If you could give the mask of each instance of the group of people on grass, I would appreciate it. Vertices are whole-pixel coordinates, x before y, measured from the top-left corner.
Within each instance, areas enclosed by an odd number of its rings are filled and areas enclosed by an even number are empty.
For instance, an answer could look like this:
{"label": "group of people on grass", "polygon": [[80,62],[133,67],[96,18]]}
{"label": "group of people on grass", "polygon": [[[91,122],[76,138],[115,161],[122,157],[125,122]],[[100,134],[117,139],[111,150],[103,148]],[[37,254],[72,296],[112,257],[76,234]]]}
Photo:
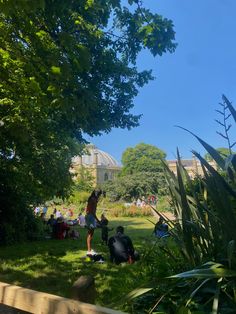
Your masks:
{"label": "group of people on grass", "polygon": [[[92,241],[95,229],[97,228],[101,228],[101,237],[102,243],[107,245],[109,249],[111,262],[118,264],[125,262],[132,263],[140,258],[134,248],[131,240],[124,232],[124,226],[117,226],[115,235],[109,238],[109,232],[114,229],[108,227],[108,220],[103,213],[99,220],[97,216],[97,206],[100,196],[105,194],[101,189],[92,192],[88,199],[85,211],[85,217],[81,212],[76,220],[64,220],[63,216],[58,214],[59,211],[55,208],[53,213],[47,221],[46,221],[44,212],[41,213],[40,217],[50,229],[52,238],[59,239],[71,238],[75,239],[79,237],[79,232],[72,227],[75,225],[79,225],[87,228],[87,235],[86,239],[87,249],[87,256],[92,257],[98,254],[92,249]],[[168,225],[164,223],[162,216],[155,226],[154,231],[155,236],[159,238],[166,237],[169,235],[168,229]]]}
{"label": "group of people on grass", "polygon": [[52,214],[46,223],[46,224],[50,229],[51,236],[52,238],[62,240],[66,238],[72,238],[74,239],[79,238],[79,233],[66,222],[62,216],[57,218],[57,219],[54,218],[54,214]]}

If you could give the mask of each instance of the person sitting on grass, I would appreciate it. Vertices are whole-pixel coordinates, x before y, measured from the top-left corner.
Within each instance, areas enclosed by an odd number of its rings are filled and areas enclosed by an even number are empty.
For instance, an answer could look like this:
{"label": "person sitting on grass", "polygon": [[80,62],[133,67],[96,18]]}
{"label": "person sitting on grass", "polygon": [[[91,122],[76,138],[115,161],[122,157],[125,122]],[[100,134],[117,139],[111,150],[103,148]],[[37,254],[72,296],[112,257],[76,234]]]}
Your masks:
{"label": "person sitting on grass", "polygon": [[55,225],[55,238],[61,240],[67,238],[68,238],[68,233],[70,229],[70,228],[64,221],[63,217],[59,217],[57,220],[56,224]]}
{"label": "person sitting on grass", "polygon": [[160,217],[158,222],[156,224],[154,228],[154,233],[156,237],[160,238],[164,238],[169,236],[168,227],[168,225],[164,223],[164,218],[162,217]]}
{"label": "person sitting on grass", "polygon": [[113,236],[109,238],[108,245],[110,253],[110,260],[112,263],[119,264],[124,262],[133,263],[137,260],[139,259],[139,253],[135,251],[131,240],[128,236],[124,234],[124,230],[123,226],[118,226],[116,229],[116,235]]}
{"label": "person sitting on grass", "polygon": [[100,222],[96,215],[97,205],[99,198],[102,194],[102,190],[94,190],[91,194],[87,201],[86,214],[85,218],[86,224],[88,230],[86,242],[87,242],[87,255],[95,255],[96,253],[91,247],[92,240],[93,238],[94,230],[96,227],[96,220],[99,224]]}
{"label": "person sitting on grass", "polygon": [[85,217],[82,212],[80,212],[77,219],[78,223],[80,227],[84,228],[86,224],[85,219]]}

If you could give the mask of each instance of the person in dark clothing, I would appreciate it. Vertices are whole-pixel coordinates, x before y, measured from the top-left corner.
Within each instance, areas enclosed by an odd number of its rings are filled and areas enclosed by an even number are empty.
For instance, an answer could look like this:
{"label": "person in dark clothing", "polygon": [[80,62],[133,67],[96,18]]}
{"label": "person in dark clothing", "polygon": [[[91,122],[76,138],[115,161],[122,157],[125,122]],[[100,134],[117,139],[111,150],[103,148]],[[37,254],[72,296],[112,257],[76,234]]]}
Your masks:
{"label": "person in dark clothing", "polygon": [[55,219],[53,214],[51,214],[49,220],[48,218],[47,225],[49,225],[52,229],[55,223],[56,225],[56,219]]}
{"label": "person in dark clothing", "polygon": [[68,238],[68,233],[70,229],[69,227],[64,221],[62,217],[59,217],[57,220],[57,221],[55,225],[55,238],[61,240],[67,238]]}
{"label": "person in dark clothing", "polygon": [[55,227],[57,222],[56,219],[55,219],[53,214],[51,214],[50,217],[47,222],[47,226],[51,227],[50,228],[51,237],[54,238],[55,238]]}
{"label": "person in dark clothing", "polygon": [[118,226],[116,230],[116,235],[115,235],[110,238],[109,237],[108,245],[110,252],[110,258],[111,262],[118,264],[125,262],[133,263],[136,260],[138,260],[138,254],[139,253],[135,252],[131,239],[128,236],[124,235],[124,229],[122,226]]}
{"label": "person in dark clothing", "polygon": [[113,228],[109,228],[108,225],[109,221],[108,220],[103,213],[101,216],[100,223],[101,231],[101,235],[102,243],[107,245],[108,243],[108,232],[113,230]]}

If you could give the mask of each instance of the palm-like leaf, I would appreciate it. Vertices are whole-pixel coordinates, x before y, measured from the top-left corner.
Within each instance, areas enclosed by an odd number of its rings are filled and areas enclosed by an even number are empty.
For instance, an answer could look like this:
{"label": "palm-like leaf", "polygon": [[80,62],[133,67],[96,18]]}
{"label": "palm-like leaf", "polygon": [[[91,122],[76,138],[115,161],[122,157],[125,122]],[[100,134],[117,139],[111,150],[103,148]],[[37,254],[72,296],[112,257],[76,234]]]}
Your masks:
{"label": "palm-like leaf", "polygon": [[185,272],[168,277],[171,278],[196,278],[200,279],[205,278],[219,278],[226,277],[224,278],[231,277],[236,277],[236,271],[231,270],[224,268],[223,269],[223,265],[216,264],[208,268],[198,268]]}
{"label": "palm-like leaf", "polygon": [[224,170],[225,164],[224,160],[217,150],[215,149],[210,145],[196,135],[192,132],[188,130],[185,128],[179,126],[175,126],[177,127],[184,130],[194,136],[202,145],[216,162],[220,168]]}
{"label": "palm-like leaf", "polygon": [[229,100],[227,98],[225,95],[222,95],[223,101],[226,101],[224,102],[228,105],[227,106],[231,113],[236,123],[236,111]]}

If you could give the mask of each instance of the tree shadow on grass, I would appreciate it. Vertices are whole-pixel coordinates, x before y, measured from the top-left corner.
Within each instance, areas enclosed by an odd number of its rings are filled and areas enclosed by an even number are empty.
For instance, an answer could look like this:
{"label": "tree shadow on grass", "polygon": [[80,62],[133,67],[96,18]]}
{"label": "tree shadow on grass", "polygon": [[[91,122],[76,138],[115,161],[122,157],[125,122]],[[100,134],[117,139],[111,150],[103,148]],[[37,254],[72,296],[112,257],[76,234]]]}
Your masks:
{"label": "tree shadow on grass", "polygon": [[[82,257],[86,251],[86,230],[81,231],[81,238],[75,241],[71,240],[48,240],[29,243],[5,248],[0,254],[0,258],[3,262],[0,266],[0,280],[6,282],[19,285],[24,287],[65,297],[70,297],[70,292],[72,284],[82,275],[91,275],[95,277],[96,286],[98,291],[97,299],[97,303],[106,306],[120,298],[141,284],[143,279],[140,277],[141,271],[139,261],[133,265],[116,266],[109,262],[109,254],[107,246],[101,244],[101,232],[98,228],[95,232],[93,243],[94,248],[105,257],[105,264],[87,262]],[[151,228],[129,228],[129,226],[143,224],[134,222],[130,219],[125,221],[111,221],[111,226],[123,225],[128,234],[133,241],[135,247],[142,253],[146,248],[146,244],[150,242]],[[113,230],[110,235],[114,234],[116,230]]]}
{"label": "tree shadow on grass", "polygon": [[102,264],[87,262],[79,256],[77,260],[72,262],[64,261],[57,256],[52,256],[47,253],[41,256],[41,260],[26,258],[25,260],[21,258],[22,265],[17,268],[15,264],[0,272],[0,280],[6,282],[18,285],[27,288],[66,297],[71,297],[70,291],[73,284],[81,275],[91,275],[95,277],[96,286],[98,291],[97,301],[99,304],[107,306],[109,304],[124,292],[124,287],[130,287],[127,291],[131,289],[130,283],[137,279],[137,266],[131,265],[118,266],[111,264],[108,260],[108,254],[104,248],[104,254],[106,258],[106,262]]}
{"label": "tree shadow on grass", "polygon": [[38,258],[32,258],[28,257],[24,259],[21,259],[21,264],[17,267],[16,263],[9,264],[7,268],[0,273],[0,280],[10,283],[16,284],[27,288],[54,294],[62,296],[69,296],[69,291],[73,283],[78,277],[77,272],[78,268],[82,267],[82,262],[78,263],[63,261],[58,256],[52,256],[47,253],[45,254],[38,255]]}

